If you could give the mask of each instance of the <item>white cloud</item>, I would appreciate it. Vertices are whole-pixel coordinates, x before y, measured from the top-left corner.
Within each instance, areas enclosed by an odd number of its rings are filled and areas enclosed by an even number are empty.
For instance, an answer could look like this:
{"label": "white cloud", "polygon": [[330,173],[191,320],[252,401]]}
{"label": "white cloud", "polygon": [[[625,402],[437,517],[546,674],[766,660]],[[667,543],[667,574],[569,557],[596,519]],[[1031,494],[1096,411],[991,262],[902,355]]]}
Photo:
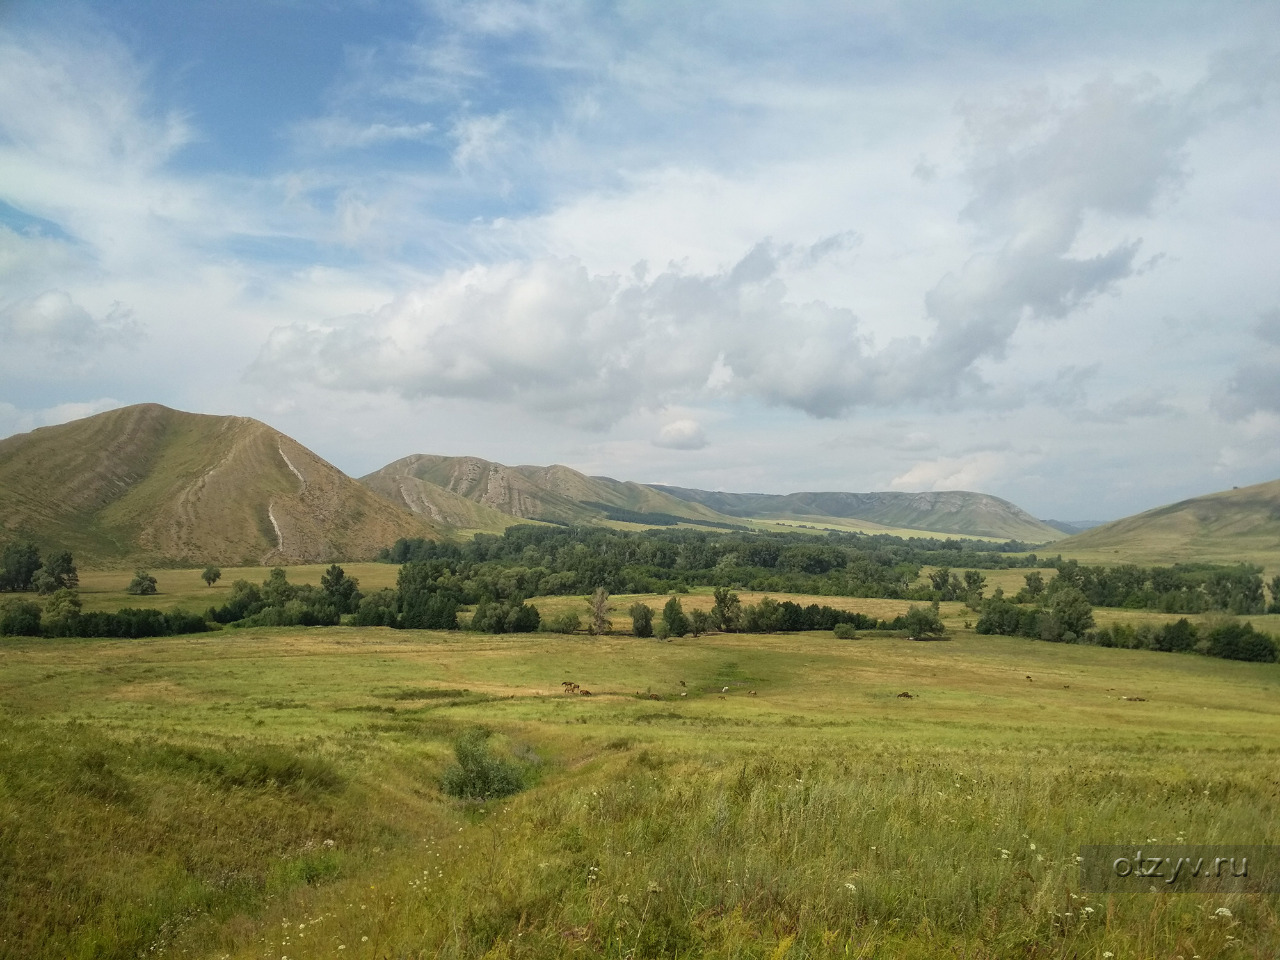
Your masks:
{"label": "white cloud", "polygon": [[666,424],[661,429],[657,438],[653,441],[655,446],[679,450],[698,450],[704,448],[709,444],[702,426],[695,420],[689,419],[679,419]]}
{"label": "white cloud", "polygon": [[328,116],[300,123],[294,130],[292,139],[303,149],[343,150],[348,149],[362,149],[400,142],[417,142],[429,139],[435,133],[436,127],[431,122],[407,123],[362,122],[339,116]]}
{"label": "white cloud", "polygon": [[941,457],[933,460],[919,462],[906,471],[893,478],[889,485],[892,490],[916,491],[921,490],[941,491],[952,490],[982,490],[1007,469],[1009,456],[998,452],[986,451],[963,457]]}

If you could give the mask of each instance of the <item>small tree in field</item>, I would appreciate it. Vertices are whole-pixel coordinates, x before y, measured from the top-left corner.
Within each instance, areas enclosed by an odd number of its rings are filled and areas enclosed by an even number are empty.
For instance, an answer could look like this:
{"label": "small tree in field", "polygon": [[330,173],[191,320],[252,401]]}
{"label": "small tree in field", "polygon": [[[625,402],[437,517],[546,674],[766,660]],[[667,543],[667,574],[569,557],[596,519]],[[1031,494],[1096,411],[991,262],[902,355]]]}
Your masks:
{"label": "small tree in field", "polygon": [[157,579],[144,569],[137,569],[133,579],[125,591],[131,595],[153,595],[157,593]]}
{"label": "small tree in field", "polygon": [[588,602],[590,610],[590,620],[588,626],[588,632],[592,635],[600,635],[612,628],[612,622],[607,616],[609,593],[601,587],[596,589]]}
{"label": "small tree in field", "polygon": [[688,614],[690,631],[695,638],[710,629],[712,618],[708,611],[700,609],[695,609]]}
{"label": "small tree in field", "polygon": [[653,610],[646,604],[638,602],[631,606],[629,610],[632,619],[633,631],[635,636],[644,638],[653,636]]}
{"label": "small tree in field", "polygon": [[221,576],[221,572],[220,568],[214,565],[208,565],[203,572],[201,576],[205,583],[210,587],[219,580]]}
{"label": "small tree in field", "polygon": [[682,607],[678,598],[672,597],[665,606],[662,615],[663,624],[670,636],[683,637],[688,633],[690,628],[690,622]]}

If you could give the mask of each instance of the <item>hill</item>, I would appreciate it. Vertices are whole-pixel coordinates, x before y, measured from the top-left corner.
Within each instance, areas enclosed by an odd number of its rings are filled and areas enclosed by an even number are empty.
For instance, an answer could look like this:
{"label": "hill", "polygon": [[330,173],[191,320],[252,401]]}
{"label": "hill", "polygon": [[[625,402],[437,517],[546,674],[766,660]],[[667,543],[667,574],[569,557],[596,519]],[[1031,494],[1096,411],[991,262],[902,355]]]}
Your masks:
{"label": "hill", "polygon": [[[402,458],[360,479],[364,484],[386,496],[399,488],[402,501],[418,512],[431,516],[433,509],[445,513],[453,502],[435,491],[470,502],[512,518],[562,524],[620,522],[667,524],[679,521],[711,526],[735,526],[741,522],[696,503],[691,503],[642,484],[588,476],[565,466],[509,466],[473,457],[453,457],[419,454]],[[404,477],[421,482],[418,486],[405,487]]]}
{"label": "hill", "polygon": [[838,492],[797,493],[785,495],[725,493],[654,484],[654,489],[688,501],[702,504],[722,514],[743,518],[766,519],[827,517],[868,521],[887,527],[908,528],[927,533],[990,537],[1039,543],[1060,538],[1062,533],[1003,499],[984,494],[960,491],[908,493],[897,492],[850,493]]}
{"label": "hill", "polygon": [[28,535],[45,549],[68,549],[86,566],[132,563],[171,564],[301,563],[370,558],[400,537],[440,535],[436,524],[387,502],[287,436],[254,419],[187,414],[155,404],[141,404],[0,440],[0,539]]}
{"label": "hill", "polygon": [[1280,571],[1280,479],[1256,485],[1195,497],[1096,527],[1054,544],[1066,556],[1094,562],[1170,563],[1180,561],[1246,561],[1258,563],[1272,571]]}

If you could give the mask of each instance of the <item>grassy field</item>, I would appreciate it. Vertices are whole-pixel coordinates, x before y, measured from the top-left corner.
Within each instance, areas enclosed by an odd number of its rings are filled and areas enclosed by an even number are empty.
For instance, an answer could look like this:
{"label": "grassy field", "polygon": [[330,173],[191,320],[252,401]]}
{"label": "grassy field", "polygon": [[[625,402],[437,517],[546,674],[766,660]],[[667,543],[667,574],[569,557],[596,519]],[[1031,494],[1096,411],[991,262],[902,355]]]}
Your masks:
{"label": "grassy field", "polygon": [[[1280,666],[956,633],[953,642],[915,643],[871,633],[847,642],[827,634],[713,635],[667,643],[619,637],[511,636],[325,628],[240,631],[145,641],[5,641],[0,651],[0,957],[400,958],[405,957],[1277,957],[1280,949],[1275,897],[1131,892],[1102,895],[1080,886],[1075,857],[1081,844],[1109,842],[1280,843]],[[528,770],[531,788],[501,802],[461,803],[439,789],[455,736],[479,724],[490,729],[495,750]],[[566,679],[592,690],[592,697],[563,695]]]}

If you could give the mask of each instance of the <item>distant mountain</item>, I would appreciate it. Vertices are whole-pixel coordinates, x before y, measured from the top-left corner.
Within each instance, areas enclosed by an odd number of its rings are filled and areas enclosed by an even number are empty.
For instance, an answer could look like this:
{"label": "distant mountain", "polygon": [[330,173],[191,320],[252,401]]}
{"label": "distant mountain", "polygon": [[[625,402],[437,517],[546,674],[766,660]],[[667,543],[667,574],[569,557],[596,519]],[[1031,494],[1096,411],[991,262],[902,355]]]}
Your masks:
{"label": "distant mountain", "polygon": [[1086,520],[1080,521],[1063,521],[1048,519],[1041,522],[1067,535],[1073,535],[1103,525],[1109,521]]}
{"label": "distant mountain", "polygon": [[1027,513],[1008,501],[985,494],[957,491],[913,493],[887,492],[859,493],[825,492],[781,495],[725,493],[654,484],[654,489],[688,501],[701,504],[728,516],[763,519],[830,517],[840,519],[856,519],[883,525],[958,536],[982,536],[1038,543],[1058,539],[1062,532]]}
{"label": "distant mountain", "polygon": [[1077,556],[1082,559],[1156,563],[1170,563],[1180,561],[1253,561],[1273,569],[1280,568],[1280,479],[1188,499],[1103,525],[1068,538],[1054,545],[1065,556]]}
{"label": "distant mountain", "polygon": [[[454,501],[434,492],[438,490],[452,498],[460,498],[512,518],[562,524],[629,522],[657,525],[681,522],[724,527],[740,525],[739,521],[644,485],[601,477],[591,477],[564,466],[509,466],[473,457],[453,457],[419,454],[402,458],[360,479],[366,485],[424,515],[446,514]],[[406,484],[406,478],[419,483]]]}
{"label": "distant mountain", "polygon": [[439,525],[387,502],[287,436],[254,419],[188,414],[153,404],[141,404],[0,440],[0,539],[28,535],[46,549],[69,549],[80,563],[91,566],[127,563],[243,564],[321,562],[370,558],[400,537],[439,537]]}

